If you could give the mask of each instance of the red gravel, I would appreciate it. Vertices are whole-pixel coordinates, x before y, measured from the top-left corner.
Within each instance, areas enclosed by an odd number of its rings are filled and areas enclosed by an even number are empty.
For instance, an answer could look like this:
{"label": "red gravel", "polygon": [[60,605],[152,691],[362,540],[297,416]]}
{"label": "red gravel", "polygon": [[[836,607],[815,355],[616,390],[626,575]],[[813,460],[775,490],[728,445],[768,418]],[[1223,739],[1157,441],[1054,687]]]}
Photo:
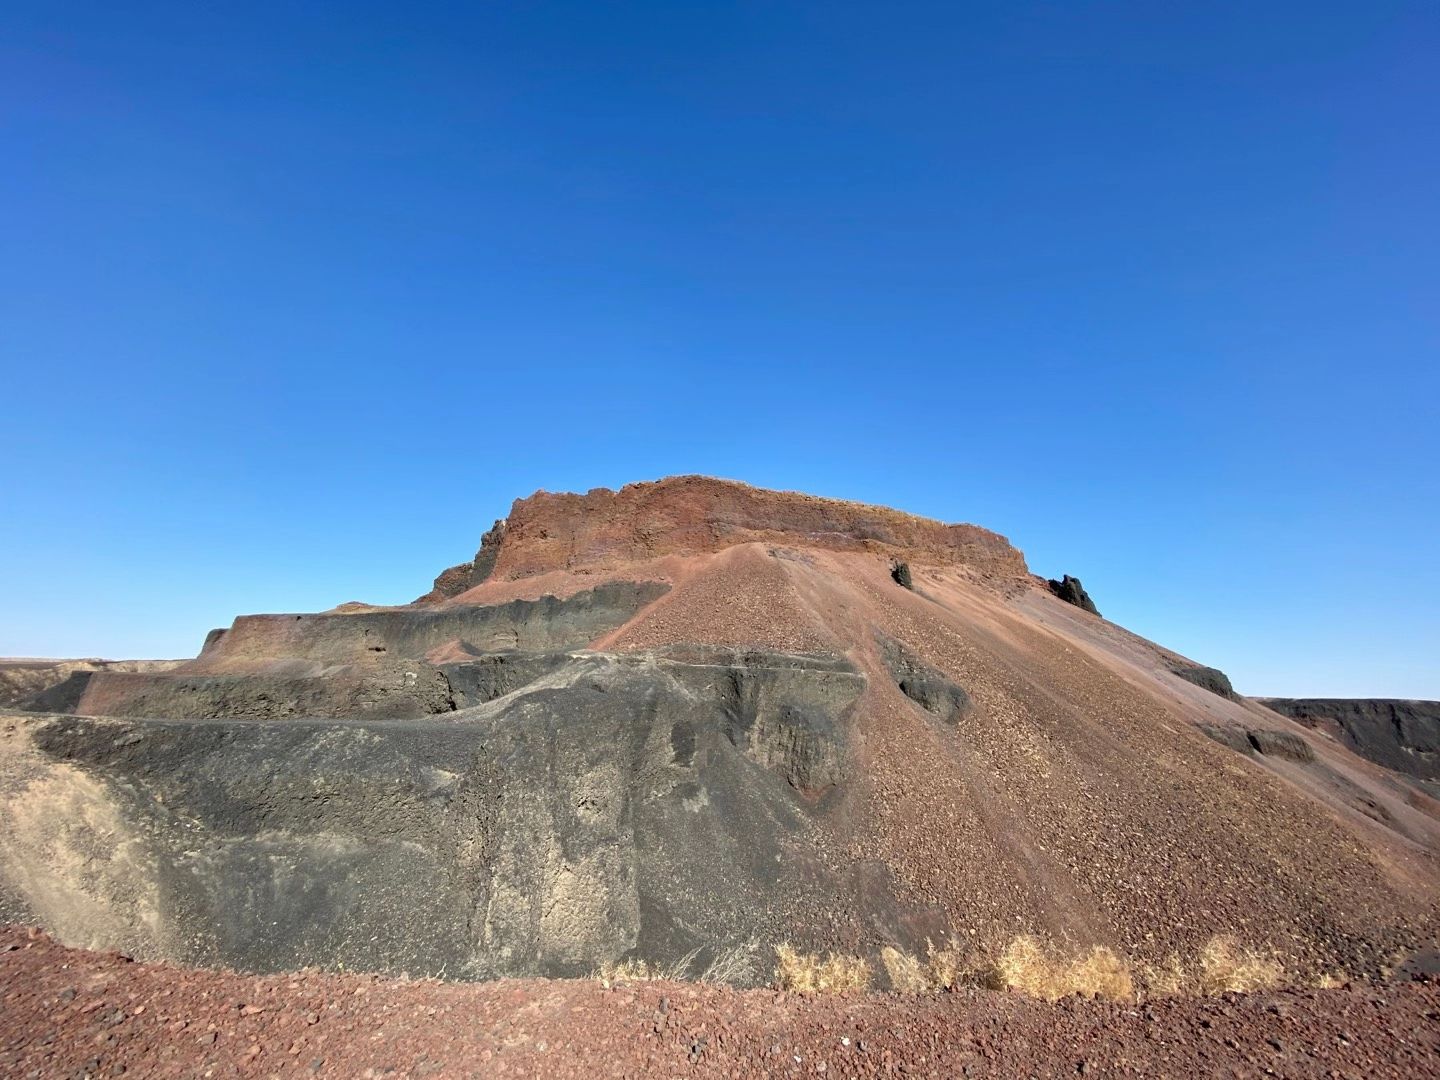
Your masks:
{"label": "red gravel", "polygon": [[877,995],[809,998],[767,990],[737,991],[693,984],[643,983],[606,990],[594,982],[529,980],[467,985],[307,973],[259,977],[130,962],[121,956],[65,949],[37,932],[11,927],[0,932],[0,1075],[7,1077],[244,1077],[735,1076],[1155,1076],[1418,1077],[1440,1075],[1440,985],[1425,983],[1156,1002],[1135,1006],[1072,1001],[1049,1005],[1005,993],[967,992],[916,999]]}

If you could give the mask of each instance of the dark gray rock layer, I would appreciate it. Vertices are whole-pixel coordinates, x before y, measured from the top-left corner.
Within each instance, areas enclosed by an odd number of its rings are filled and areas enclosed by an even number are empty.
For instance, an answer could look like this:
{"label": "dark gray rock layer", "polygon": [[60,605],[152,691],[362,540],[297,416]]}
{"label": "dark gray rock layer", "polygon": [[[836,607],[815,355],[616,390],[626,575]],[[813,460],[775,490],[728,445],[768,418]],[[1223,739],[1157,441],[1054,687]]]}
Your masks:
{"label": "dark gray rock layer", "polygon": [[[668,589],[663,583],[610,583],[560,600],[551,596],[490,606],[458,605],[305,615],[242,616],[224,634],[211,635],[198,659],[178,670],[161,673],[98,673],[87,681],[77,702],[57,693],[48,710],[100,715],[182,719],[224,718],[277,719],[292,717],[379,719],[420,717],[464,708],[513,689],[564,658],[563,650],[574,650],[623,623]],[[559,659],[537,659],[547,652],[559,653]]]}
{"label": "dark gray rock layer", "polygon": [[1358,753],[1387,768],[1427,781],[1440,780],[1440,702],[1419,700],[1310,698],[1306,699],[1257,698],[1260,703],[1309,727],[1329,732]]}
{"label": "dark gray rock layer", "polygon": [[1310,745],[1300,736],[1294,733],[1275,729],[1260,728],[1248,729],[1226,724],[1203,724],[1198,726],[1205,735],[1239,753],[1249,755],[1256,754],[1306,764],[1315,763],[1315,754]]}
{"label": "dark gray rock layer", "polygon": [[477,652],[578,648],[621,623],[668,590],[666,584],[654,582],[612,582],[563,599],[550,596],[495,605],[455,605],[385,609],[370,612],[242,616],[204,655],[207,661],[252,657],[288,657],[331,662],[351,661],[369,654],[420,657],[435,648],[458,640]]}
{"label": "dark gray rock layer", "polygon": [[970,711],[972,704],[970,696],[964,689],[922,660],[899,641],[877,634],[883,661],[900,691],[912,701],[950,726],[955,726]]}
{"label": "dark gray rock layer", "polygon": [[477,978],[504,975],[580,975],[627,955],[670,966],[690,956],[691,976],[728,957],[740,983],[767,978],[772,946],[828,911],[879,926],[906,914],[885,886],[829,870],[816,845],[813,820],[851,777],[852,709],[865,680],[842,659],[695,647],[651,654],[509,654],[446,667],[452,695],[471,707],[410,720],[177,720],[36,716],[22,722],[31,763],[9,804],[24,809],[1,826],[0,918],[36,918],[65,936],[185,962],[265,971],[316,965]]}
{"label": "dark gray rock layer", "polygon": [[1210,692],[1233,701],[1239,701],[1240,697],[1235,691],[1227,675],[1219,669],[1201,665],[1176,663],[1169,666],[1172,673]]}

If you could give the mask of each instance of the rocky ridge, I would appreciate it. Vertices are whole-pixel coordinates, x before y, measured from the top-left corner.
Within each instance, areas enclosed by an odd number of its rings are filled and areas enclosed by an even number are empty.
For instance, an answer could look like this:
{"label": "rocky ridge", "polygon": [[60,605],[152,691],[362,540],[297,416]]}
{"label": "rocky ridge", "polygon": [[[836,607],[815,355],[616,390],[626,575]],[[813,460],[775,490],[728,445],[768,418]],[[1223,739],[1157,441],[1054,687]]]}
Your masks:
{"label": "rocky ridge", "polygon": [[444,571],[421,603],[450,598],[491,579],[510,580],[557,570],[600,570],[666,555],[697,555],[755,541],[818,549],[877,552],[940,565],[966,565],[981,574],[1017,578],[1028,573],[1023,555],[1002,536],[971,524],[949,525],[891,509],[789,492],[770,491],[735,482],[697,476],[684,476],[627,485],[616,491],[599,487],[583,495],[540,492],[514,503],[509,517],[486,533],[475,559]]}

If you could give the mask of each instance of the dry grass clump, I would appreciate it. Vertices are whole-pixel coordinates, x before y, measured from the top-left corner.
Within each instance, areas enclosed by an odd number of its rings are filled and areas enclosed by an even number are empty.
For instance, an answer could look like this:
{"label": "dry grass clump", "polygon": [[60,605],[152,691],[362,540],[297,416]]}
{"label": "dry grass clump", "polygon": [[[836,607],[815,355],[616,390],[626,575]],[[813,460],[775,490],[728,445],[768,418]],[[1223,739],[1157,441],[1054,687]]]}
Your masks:
{"label": "dry grass clump", "polygon": [[[904,994],[924,994],[967,986],[1014,991],[1050,1002],[1073,995],[1117,1001],[1133,1001],[1142,996],[1203,996],[1274,989],[1284,980],[1284,968],[1273,956],[1241,945],[1232,935],[1217,935],[1209,940],[1189,967],[1174,953],[1162,965],[1142,965],[1133,976],[1129,963],[1108,947],[1098,945],[1082,950],[1063,950],[1028,934],[1016,936],[993,962],[965,955],[953,945],[938,951],[930,941],[923,958],[891,945],[880,949],[880,959],[892,990]],[[775,983],[780,989],[805,993],[834,993],[865,990],[871,983],[872,969],[864,958],[831,952],[821,957],[783,944],[776,947]],[[702,972],[691,974],[701,950],[696,949],[664,967],[631,958],[602,966],[593,976],[607,988],[624,983],[658,980],[730,983],[750,978],[753,943],[716,954]],[[1342,973],[1326,973],[1315,985],[1336,986],[1346,981]]]}
{"label": "dry grass clump", "polygon": [[937,990],[953,990],[960,986],[967,976],[967,965],[959,950],[952,946],[937,951],[932,943],[927,941],[927,972],[931,985]]}
{"label": "dry grass clump", "polygon": [[1109,948],[1097,945],[1085,952],[1066,956],[1049,949],[1032,935],[1019,935],[1009,944],[996,963],[993,981],[1000,986],[1048,1001],[1055,1001],[1072,994],[1116,1000],[1132,1000],[1136,994],[1129,966]]}
{"label": "dry grass clump", "polygon": [[750,945],[742,945],[715,953],[710,961],[699,975],[697,981],[708,984],[731,985],[749,978],[751,971],[750,961],[753,943]]}
{"label": "dry grass clump", "polygon": [[600,982],[605,989],[610,989],[617,985],[627,983],[660,980],[666,977],[661,972],[659,968],[639,959],[631,958],[616,962],[603,964],[591,977]]}
{"label": "dry grass clump", "polygon": [[726,985],[742,980],[750,974],[748,950],[744,945],[715,953],[710,962],[698,974],[692,976],[691,971],[702,950],[697,947],[666,966],[654,965],[636,957],[602,965],[592,976],[608,990],[618,984],[649,981],[688,981]]}
{"label": "dry grass clump", "polygon": [[779,989],[810,993],[817,992],[828,993],[865,989],[869,985],[871,974],[869,965],[862,958],[831,953],[822,959],[818,954],[800,953],[787,944],[776,946],[777,965],[774,973]]}
{"label": "dry grass clump", "polygon": [[881,950],[881,959],[893,990],[900,993],[915,994],[954,989],[964,981],[968,972],[959,952],[954,947],[936,951],[933,942],[927,942],[927,954],[924,960],[898,948],[887,946]]}
{"label": "dry grass clump", "polygon": [[1249,992],[1271,989],[1279,984],[1284,974],[1283,967],[1273,958],[1254,950],[1244,948],[1231,936],[1219,935],[1210,939],[1201,951],[1196,982],[1197,992],[1202,995],[1213,995],[1228,992]]}
{"label": "dry grass clump", "polygon": [[602,963],[597,971],[589,976],[607,989],[612,989],[626,982],[651,982],[660,979],[684,979],[684,971],[675,974],[673,969],[681,965],[672,965],[670,971],[661,971],[661,967],[635,958],[612,963]]}
{"label": "dry grass clump", "polygon": [[[993,985],[1051,1001],[1073,994],[1116,1000],[1134,1000],[1137,995],[1136,981],[1125,961],[1103,945],[1067,957],[1047,947],[1033,936],[1023,935],[1014,939],[995,963]],[[1281,983],[1285,970],[1273,956],[1240,945],[1234,937],[1217,934],[1201,950],[1193,967],[1188,969],[1178,955],[1172,954],[1163,965],[1141,967],[1138,981],[1148,996],[1210,996],[1230,992],[1252,992],[1273,989]]]}
{"label": "dry grass clump", "polygon": [[[1284,967],[1272,957],[1259,951],[1241,946],[1233,936],[1218,935],[1211,938],[1200,951],[1193,967],[1188,970],[1178,956],[1173,953],[1162,967],[1145,966],[1141,970],[1141,980],[1149,996],[1210,996],[1230,992],[1251,992],[1276,988],[1284,978]],[[1339,976],[1327,975],[1322,978],[1320,985],[1341,985]]]}
{"label": "dry grass clump", "polygon": [[890,946],[881,949],[881,960],[893,990],[899,993],[912,994],[926,993],[932,989],[926,966],[912,954]]}
{"label": "dry grass clump", "polygon": [[1190,979],[1179,956],[1173,952],[1162,966],[1142,965],[1140,969],[1140,979],[1147,995],[1165,997],[1180,996],[1186,993]]}

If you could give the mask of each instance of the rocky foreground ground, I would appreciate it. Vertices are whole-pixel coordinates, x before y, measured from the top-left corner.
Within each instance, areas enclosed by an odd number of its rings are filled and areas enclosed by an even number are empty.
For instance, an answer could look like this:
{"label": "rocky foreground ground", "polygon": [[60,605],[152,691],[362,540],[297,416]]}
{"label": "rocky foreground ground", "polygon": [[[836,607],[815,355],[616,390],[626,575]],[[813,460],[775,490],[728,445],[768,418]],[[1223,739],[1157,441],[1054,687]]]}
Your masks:
{"label": "rocky foreground ground", "polygon": [[0,1074],[9,1077],[474,1077],[779,1076],[1044,1077],[1130,1075],[1159,1076],[1415,1077],[1440,1075],[1440,983],[1422,982],[1119,1004],[1070,1000],[1051,1005],[1008,993],[972,991],[917,997],[891,995],[813,996],[658,981],[606,987],[595,981],[506,980],[482,985],[312,973],[257,977],[132,962],[123,956],[66,949],[34,930],[0,930]]}

